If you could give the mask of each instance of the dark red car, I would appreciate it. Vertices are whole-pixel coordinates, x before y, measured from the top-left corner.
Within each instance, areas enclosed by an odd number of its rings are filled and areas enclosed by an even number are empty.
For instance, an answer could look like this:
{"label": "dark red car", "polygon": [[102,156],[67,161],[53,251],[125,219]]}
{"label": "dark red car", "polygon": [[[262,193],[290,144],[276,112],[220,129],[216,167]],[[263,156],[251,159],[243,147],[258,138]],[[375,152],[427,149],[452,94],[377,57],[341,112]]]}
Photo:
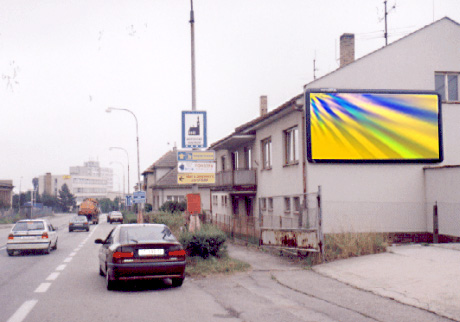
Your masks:
{"label": "dark red car", "polygon": [[122,224],[113,229],[109,234],[105,240],[99,239],[94,240],[96,244],[102,244],[99,254],[99,267],[100,275],[106,276],[107,289],[111,290],[115,288],[118,281],[126,280],[149,279],[163,279],[170,278],[174,287],[181,286],[185,277],[186,253],[181,244],[180,244],[166,225],[158,224]]}

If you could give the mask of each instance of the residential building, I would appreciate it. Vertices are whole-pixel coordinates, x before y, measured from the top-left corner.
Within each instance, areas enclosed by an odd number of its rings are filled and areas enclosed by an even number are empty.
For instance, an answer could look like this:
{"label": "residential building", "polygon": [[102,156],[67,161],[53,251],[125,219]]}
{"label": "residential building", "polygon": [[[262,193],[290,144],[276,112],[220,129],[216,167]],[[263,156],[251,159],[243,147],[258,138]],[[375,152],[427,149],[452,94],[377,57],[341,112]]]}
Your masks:
{"label": "residential building", "polygon": [[12,191],[14,187],[13,185],[13,181],[11,180],[0,180],[0,208],[10,208],[12,205]]}
{"label": "residential building", "polygon": [[70,167],[70,174],[60,175],[53,175],[49,173],[39,177],[39,193],[41,194],[46,193],[53,196],[57,196],[63,185],[66,184],[71,192],[76,198],[77,206],[85,199],[88,198],[102,199],[100,198],[114,198],[115,195],[112,190],[113,182],[113,170],[110,168],[103,168],[99,166],[99,162],[95,161],[88,161],[82,166],[76,166]]}
{"label": "residential building", "polygon": [[[178,163],[177,158],[177,149],[173,147],[173,150],[167,152],[142,173],[143,177],[144,185],[146,192],[146,197],[147,203],[152,205],[152,210],[158,210],[166,201],[185,201],[187,194],[192,193],[192,185],[188,184],[178,184],[178,171],[177,167]],[[210,185],[199,185],[198,188],[201,198],[201,205],[203,212],[210,213]]]}
{"label": "residential building", "polygon": [[[212,216],[218,220],[227,216],[255,215],[252,222],[259,227],[267,224],[266,218],[274,218],[278,227],[306,227],[311,219],[300,210],[309,206],[311,194],[316,194],[321,189],[322,220],[324,234],[347,232],[385,232],[401,238],[408,236],[414,240],[427,239],[432,231],[432,220],[433,205],[438,201],[440,234],[454,238],[460,238],[460,203],[454,192],[458,185],[454,178],[460,178],[460,131],[458,125],[460,121],[460,102],[458,97],[460,68],[460,24],[448,18],[444,18],[359,59],[354,60],[354,36],[347,34],[341,38],[341,57],[345,57],[340,68],[306,85],[305,90],[317,88],[388,90],[436,90],[442,96],[442,129],[444,152],[444,161],[438,164],[417,163],[312,163],[306,160],[306,143],[307,139],[304,94],[300,93],[273,111],[266,113],[265,99],[261,99],[261,116],[236,128],[232,134],[210,146],[217,154],[217,178],[226,176],[226,172],[238,172],[240,165],[250,164],[255,173],[255,184],[239,185],[229,179],[212,188]],[[246,200],[251,199],[251,210],[244,212]],[[444,189],[452,192],[443,194]],[[244,151],[251,151],[248,156]]]}

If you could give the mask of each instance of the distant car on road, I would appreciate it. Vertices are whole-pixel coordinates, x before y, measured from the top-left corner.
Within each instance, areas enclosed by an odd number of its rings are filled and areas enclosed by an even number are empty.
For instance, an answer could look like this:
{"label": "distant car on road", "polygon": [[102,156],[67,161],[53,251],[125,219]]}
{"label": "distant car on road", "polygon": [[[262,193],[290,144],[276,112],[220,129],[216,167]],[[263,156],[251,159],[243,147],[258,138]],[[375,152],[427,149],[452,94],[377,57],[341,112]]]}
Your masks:
{"label": "distant car on road", "polygon": [[21,220],[16,223],[11,230],[8,236],[7,246],[6,246],[8,255],[13,256],[15,251],[34,250],[42,250],[46,255],[50,253],[51,249],[57,249],[58,237],[56,230],[46,219],[36,219],[34,220]]}
{"label": "distant car on road", "polygon": [[71,218],[69,222],[69,232],[71,232],[75,230],[83,230],[90,231],[89,224],[87,217],[82,215],[78,215]]}
{"label": "distant car on road", "polygon": [[100,239],[96,239],[94,243],[102,245],[99,252],[99,274],[106,277],[106,285],[108,290],[113,290],[116,286],[118,281],[125,280],[150,279],[163,279],[170,278],[174,287],[178,287],[182,285],[185,275],[186,259],[185,261],[186,252],[166,225],[158,224],[123,224],[115,227],[109,234],[105,240]]}
{"label": "distant car on road", "polygon": [[109,213],[107,217],[107,221],[111,224],[114,222],[124,223],[123,222],[123,214],[121,212],[117,211],[113,211]]}

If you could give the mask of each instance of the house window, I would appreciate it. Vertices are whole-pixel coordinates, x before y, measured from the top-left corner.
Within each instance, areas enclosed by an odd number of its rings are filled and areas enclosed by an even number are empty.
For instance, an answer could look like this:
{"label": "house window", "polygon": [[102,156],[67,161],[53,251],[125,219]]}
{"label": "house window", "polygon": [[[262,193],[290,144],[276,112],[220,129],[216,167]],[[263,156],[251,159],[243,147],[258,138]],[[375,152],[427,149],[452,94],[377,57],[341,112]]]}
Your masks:
{"label": "house window", "polygon": [[300,202],[300,198],[299,197],[295,197],[293,198],[294,212],[296,213],[300,213],[301,206]]}
{"label": "house window", "polygon": [[266,198],[260,198],[260,204],[261,210],[266,210]]}
{"label": "house window", "polygon": [[436,72],[435,75],[435,91],[440,94],[442,101],[449,102],[459,102],[459,83],[458,79],[460,73],[456,72]]}
{"label": "house window", "polygon": [[271,198],[268,198],[268,211],[273,211],[273,198],[269,197]]}
{"label": "house window", "polygon": [[236,151],[232,153],[232,166],[233,170],[238,170],[239,168],[239,162],[238,160],[239,156],[238,151]]}
{"label": "house window", "polygon": [[294,164],[298,162],[299,155],[298,140],[298,127],[294,127],[284,131],[284,138],[285,164]]}
{"label": "house window", "polygon": [[222,156],[221,159],[221,165],[222,171],[225,171],[226,167],[225,166],[226,160],[225,156]]}
{"label": "house window", "polygon": [[244,159],[245,165],[244,165],[246,169],[252,169],[252,148],[248,147],[245,147],[244,150]]}
{"label": "house window", "polygon": [[263,169],[271,169],[272,165],[272,145],[271,138],[268,138],[262,141],[262,160],[263,164],[262,165]]}
{"label": "house window", "polygon": [[291,210],[290,197],[285,197],[284,200],[284,207],[285,213],[290,213]]}

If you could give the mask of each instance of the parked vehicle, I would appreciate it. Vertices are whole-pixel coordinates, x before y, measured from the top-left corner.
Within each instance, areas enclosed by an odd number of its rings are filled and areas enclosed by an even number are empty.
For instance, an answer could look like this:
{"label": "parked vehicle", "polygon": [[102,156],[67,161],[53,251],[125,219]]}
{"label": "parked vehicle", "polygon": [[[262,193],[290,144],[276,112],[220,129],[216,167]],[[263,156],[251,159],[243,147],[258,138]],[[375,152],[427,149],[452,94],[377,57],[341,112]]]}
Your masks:
{"label": "parked vehicle", "polygon": [[71,232],[75,230],[84,230],[89,231],[90,228],[88,227],[90,226],[86,216],[80,215],[79,215],[71,218],[69,222],[69,232]]}
{"label": "parked vehicle", "polygon": [[115,227],[109,234],[105,240],[100,239],[96,239],[94,243],[102,245],[99,252],[99,274],[106,277],[106,285],[108,290],[114,289],[117,285],[118,281],[125,280],[150,279],[162,279],[171,278],[173,287],[178,287],[182,285],[185,275],[186,260],[185,259],[186,253],[182,246],[177,240],[166,225],[158,224],[123,224]]}
{"label": "parked vehicle", "polygon": [[99,222],[99,217],[100,211],[99,204],[97,200],[92,198],[87,198],[80,204],[79,208],[78,215],[85,215],[90,223],[94,224],[98,224]]}
{"label": "parked vehicle", "polygon": [[117,211],[113,211],[108,214],[107,220],[111,225],[114,221],[115,222],[123,223],[123,214],[121,212]]}
{"label": "parked vehicle", "polygon": [[57,249],[58,237],[56,230],[46,219],[36,219],[34,220],[21,220],[16,223],[11,230],[8,236],[8,239],[6,247],[8,255],[13,256],[15,251],[36,250],[40,250],[47,254],[49,254],[52,249]]}

